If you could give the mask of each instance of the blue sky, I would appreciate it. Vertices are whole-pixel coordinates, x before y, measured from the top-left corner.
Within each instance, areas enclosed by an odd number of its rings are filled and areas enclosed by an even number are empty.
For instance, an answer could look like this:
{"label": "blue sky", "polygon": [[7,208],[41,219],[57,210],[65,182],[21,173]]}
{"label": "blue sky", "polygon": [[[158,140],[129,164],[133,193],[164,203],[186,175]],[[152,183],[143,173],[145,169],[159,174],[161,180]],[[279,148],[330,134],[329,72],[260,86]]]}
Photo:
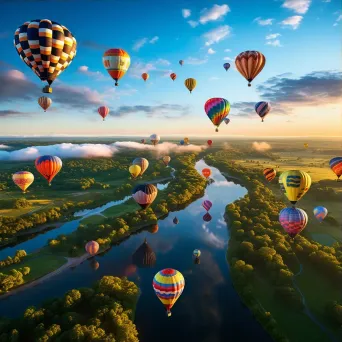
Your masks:
{"label": "blue sky", "polygon": [[[225,136],[242,135],[251,136],[340,135],[341,44],[340,35],[342,22],[340,1],[334,0],[252,0],[234,0],[226,2],[208,1],[150,1],[143,0],[109,1],[22,1],[18,11],[18,4],[7,1],[1,1],[0,64],[0,135],[47,135],[56,134],[79,135],[148,135],[152,133],[209,136],[216,134]],[[41,81],[19,58],[13,46],[13,32],[26,20],[47,18],[68,27],[78,41],[77,54],[74,60],[53,85],[52,106],[45,114],[38,105],[37,100],[41,95]],[[248,89],[246,80],[234,69],[234,57],[244,50],[258,50],[266,56],[266,66]],[[131,65],[127,74],[121,79],[119,87],[114,87],[114,83],[102,65],[102,55],[106,48],[124,48],[131,57]],[[214,132],[214,127],[206,116],[203,107],[209,97],[224,97],[231,103],[230,124],[221,126],[219,134]],[[254,110],[254,103],[261,100],[270,101],[273,109],[262,125]],[[112,109],[105,123],[95,111],[101,103]],[[190,96],[184,85],[184,79],[194,77],[199,84]],[[151,76],[145,84],[140,76],[142,72],[148,72]],[[233,66],[226,73],[222,65],[227,61]],[[178,75],[173,83],[168,75],[173,71]],[[181,58],[186,62],[182,68],[178,63]],[[326,119],[322,121],[322,110]]]}

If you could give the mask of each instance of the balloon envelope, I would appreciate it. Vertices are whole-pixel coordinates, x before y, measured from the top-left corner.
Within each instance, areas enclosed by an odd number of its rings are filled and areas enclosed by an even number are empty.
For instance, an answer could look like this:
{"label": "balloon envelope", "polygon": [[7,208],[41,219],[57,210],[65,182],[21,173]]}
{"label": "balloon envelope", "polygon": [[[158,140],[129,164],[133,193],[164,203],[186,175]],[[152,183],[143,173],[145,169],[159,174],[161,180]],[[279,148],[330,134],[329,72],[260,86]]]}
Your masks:
{"label": "balloon envelope", "polygon": [[158,192],[157,188],[152,184],[139,184],[133,189],[132,194],[133,199],[144,209],[149,207],[152,204],[156,197]]}
{"label": "balloon envelope", "polygon": [[124,76],[128,69],[130,65],[130,57],[128,53],[122,49],[114,48],[115,49],[110,49],[105,52],[102,59],[104,67],[105,67],[108,73],[115,81],[115,86],[118,86],[118,80]]}
{"label": "balloon envelope", "polygon": [[193,256],[196,257],[200,257],[201,253],[201,251],[197,249],[196,248],[193,252]]}
{"label": "balloon envelope", "polygon": [[147,159],[138,157],[133,160],[133,165],[138,165],[141,169],[139,176],[142,176],[147,169],[149,165],[149,163]]}
{"label": "balloon envelope", "polygon": [[202,204],[202,205],[205,209],[205,210],[209,211],[212,206],[212,202],[208,200],[204,200]]}
{"label": "balloon envelope", "polygon": [[208,100],[207,100],[204,106],[205,111],[208,117],[216,127],[216,131],[218,131],[218,128],[222,122],[227,116],[229,113],[230,109],[230,105],[228,101],[226,99],[222,98],[212,98]]}
{"label": "balloon envelope", "polygon": [[183,60],[180,60],[179,63],[181,66],[185,63],[184,62]]}
{"label": "balloon envelope", "polygon": [[203,170],[202,168],[202,175],[206,178],[210,177],[212,173],[211,171],[212,170],[208,168],[204,168]]}
{"label": "balloon envelope", "polygon": [[174,224],[178,224],[179,222],[178,218],[176,217],[174,217],[173,222]]}
{"label": "balloon envelope", "polygon": [[230,119],[229,118],[225,118],[224,121],[227,125],[230,121]]}
{"label": "balloon envelope", "polygon": [[157,145],[158,144],[160,140],[160,136],[156,134],[152,134],[150,137],[150,140],[153,145]]}
{"label": "balloon envelope", "polygon": [[332,159],[331,159],[329,163],[331,170],[335,173],[338,178],[339,179],[342,174],[342,157],[336,157]]}
{"label": "balloon envelope", "polygon": [[260,101],[262,102],[258,102],[255,106],[255,110],[258,115],[262,118],[262,123],[264,120],[264,119],[269,112],[270,112],[271,108],[270,104],[268,102]]}
{"label": "balloon envelope", "polygon": [[145,73],[142,74],[142,78],[145,82],[149,77],[149,74]]}
{"label": "balloon envelope", "polygon": [[129,171],[133,179],[134,179],[140,175],[141,171],[141,167],[138,165],[132,165],[129,167]]}
{"label": "balloon envelope", "polygon": [[224,63],[223,66],[226,71],[230,68],[230,63]]}
{"label": "balloon envelope", "polygon": [[208,140],[207,143],[210,147],[211,146],[213,142],[212,140]]}
{"label": "balloon envelope", "polygon": [[43,96],[38,99],[38,103],[41,107],[42,109],[43,107],[44,111],[45,113],[46,111],[50,106],[52,104],[52,100],[50,98]]}
{"label": "balloon envelope", "polygon": [[170,163],[171,159],[171,157],[169,156],[164,156],[163,159],[163,161],[166,166]]}
{"label": "balloon envelope", "polygon": [[152,267],[155,265],[156,261],[156,256],[154,252],[147,242],[146,238],[145,240],[141,246],[136,250],[132,256],[132,260],[133,264],[134,264],[141,268],[145,268]]}
{"label": "balloon envelope", "polygon": [[328,213],[328,211],[325,207],[321,206],[316,206],[313,211],[314,215],[319,222],[322,222],[324,220]]}
{"label": "balloon envelope", "polygon": [[276,174],[276,170],[275,170],[272,168],[265,168],[263,171],[263,173],[266,179],[270,182],[275,178]]}
{"label": "balloon envelope", "polygon": [[98,252],[99,248],[99,244],[95,241],[90,241],[85,245],[85,249],[90,255],[94,255]]}
{"label": "balloon envelope", "polygon": [[182,293],[184,289],[185,285],[185,281],[183,275],[178,271],[174,269],[168,268],[169,269],[164,269],[158,272],[154,277],[152,285],[155,293],[166,309],[168,317],[171,316],[171,309],[174,305]]}
{"label": "balloon envelope", "polygon": [[303,230],[306,226],[308,221],[308,217],[305,211],[299,208],[291,207],[289,208],[285,208],[280,212],[279,217],[279,221],[282,226],[287,233],[288,233],[291,238],[293,238]]}
{"label": "balloon envelope", "polygon": [[197,82],[194,78],[189,78],[187,79],[186,79],[184,83],[186,87],[190,92],[190,93],[195,89]]}
{"label": "balloon envelope", "polygon": [[48,155],[44,155],[44,156],[39,157],[35,160],[35,164],[37,171],[48,181],[49,185],[53,179],[58,173],[61,170],[62,166],[62,161],[59,157],[55,156]]}
{"label": "balloon envelope", "polygon": [[174,73],[172,73],[171,72],[170,77],[173,81],[177,78],[177,75]]}
{"label": "balloon envelope", "polygon": [[282,173],[279,178],[279,182],[283,188],[286,196],[291,203],[294,204],[302,198],[309,189],[311,185],[311,178],[309,174],[305,172],[298,170],[290,170]]}
{"label": "balloon envelope", "polygon": [[100,106],[98,109],[99,116],[100,115],[103,119],[104,122],[106,116],[109,114],[109,108],[106,106]]}
{"label": "balloon envelope", "polygon": [[12,179],[15,184],[25,193],[26,189],[32,184],[34,180],[34,176],[31,172],[25,171],[18,171],[12,175]]}
{"label": "balloon envelope", "polygon": [[206,222],[210,222],[212,218],[212,217],[209,213],[208,211],[203,217],[203,220]]}

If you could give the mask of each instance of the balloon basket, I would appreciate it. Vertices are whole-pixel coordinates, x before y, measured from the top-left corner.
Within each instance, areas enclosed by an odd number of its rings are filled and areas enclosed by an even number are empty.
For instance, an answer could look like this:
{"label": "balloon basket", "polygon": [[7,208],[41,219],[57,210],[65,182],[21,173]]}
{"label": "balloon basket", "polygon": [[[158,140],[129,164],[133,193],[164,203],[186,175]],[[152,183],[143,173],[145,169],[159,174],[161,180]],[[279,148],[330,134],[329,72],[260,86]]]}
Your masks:
{"label": "balloon basket", "polygon": [[50,93],[51,95],[52,91],[52,88],[50,86],[46,86],[42,89],[43,93]]}
{"label": "balloon basket", "polygon": [[167,311],[167,317],[171,317],[171,311]]}

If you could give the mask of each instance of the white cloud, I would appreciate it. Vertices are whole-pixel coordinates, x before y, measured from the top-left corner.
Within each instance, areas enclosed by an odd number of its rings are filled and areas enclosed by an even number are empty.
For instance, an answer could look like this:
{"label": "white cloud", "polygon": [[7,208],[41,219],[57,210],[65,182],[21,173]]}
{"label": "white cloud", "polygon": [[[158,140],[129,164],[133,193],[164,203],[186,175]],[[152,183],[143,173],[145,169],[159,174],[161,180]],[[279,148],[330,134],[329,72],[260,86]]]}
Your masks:
{"label": "white cloud", "polygon": [[205,45],[208,46],[213,45],[211,44],[217,43],[223,40],[229,36],[231,32],[231,28],[227,25],[224,25],[210,31],[204,34],[203,36],[206,40],[206,41]]}
{"label": "white cloud", "polygon": [[264,26],[272,25],[272,23],[274,19],[271,18],[267,19],[263,19],[260,17],[258,17],[254,19],[253,22],[257,22],[259,25]]}
{"label": "white cloud", "polygon": [[257,150],[255,151],[263,152],[271,149],[272,148],[271,145],[265,142],[253,142],[252,147],[252,149]]}
{"label": "white cloud", "polygon": [[84,66],[81,66],[76,70],[80,73],[86,75],[90,77],[94,77],[99,79],[104,78],[104,76],[101,72],[97,71],[90,71],[88,66],[82,65]]}
{"label": "white cloud", "polygon": [[330,0],[322,0],[322,2],[326,3],[330,3],[332,1]]}
{"label": "white cloud", "polygon": [[134,51],[138,51],[139,50],[148,42],[148,38],[143,38],[135,42],[132,48]]}
{"label": "white cloud", "polygon": [[214,76],[209,78],[210,81],[214,81],[219,79],[220,78]]}
{"label": "white cloud", "polygon": [[152,44],[156,43],[159,39],[159,37],[157,36],[155,36],[149,40],[149,43]]}
{"label": "white cloud", "polygon": [[224,57],[223,59],[224,61],[228,61],[233,62],[234,60],[232,58],[228,57]]}
{"label": "white cloud", "polygon": [[141,78],[141,74],[145,72],[148,73],[149,71],[156,70],[155,64],[151,63],[135,62],[130,66],[129,71],[129,75],[132,77],[137,78]]}
{"label": "white cloud", "polygon": [[282,35],[278,33],[274,33],[276,34],[270,34],[266,36],[266,40],[275,39],[280,36]]}
{"label": "white cloud", "polygon": [[212,8],[208,9],[206,8],[201,11],[201,15],[199,20],[201,24],[204,24],[210,21],[215,21],[221,18],[227,14],[229,11],[230,13],[230,9],[228,5],[224,4],[220,6],[215,4]]}
{"label": "white cloud", "polygon": [[188,23],[190,26],[194,28],[198,26],[200,24],[198,22],[191,20],[189,20]]}
{"label": "white cloud", "polygon": [[168,61],[168,60],[160,58],[154,63],[158,64],[167,66],[172,64]]}
{"label": "white cloud", "polygon": [[303,18],[302,16],[291,16],[282,21],[281,24],[284,26],[288,26],[292,28],[294,30],[296,30],[299,26]]}
{"label": "white cloud", "polygon": [[5,151],[0,151],[0,160],[26,161],[33,160],[42,155],[55,155],[61,158],[82,158],[105,157],[112,157],[117,152],[123,149],[143,150],[154,151],[156,152],[158,156],[167,154],[171,152],[175,153],[194,152],[200,152],[206,149],[208,147],[204,145],[200,146],[194,145],[181,146],[173,143],[165,142],[154,146],[146,144],[142,144],[137,142],[116,142],[110,145],[102,144],[78,144],[66,143],[43,146],[33,146],[11,152]]}
{"label": "white cloud", "polygon": [[7,71],[6,76],[11,79],[22,80],[27,80],[25,75],[21,71],[13,69],[14,70],[11,70]]}
{"label": "white cloud", "polygon": [[185,61],[186,64],[197,65],[199,65],[204,64],[208,62],[208,59],[202,59],[190,57],[188,57]]}
{"label": "white cloud", "polygon": [[187,17],[191,16],[191,10],[187,9],[182,9],[182,16],[185,18],[189,18]]}
{"label": "white cloud", "polygon": [[12,147],[9,146],[4,144],[0,144],[0,149],[8,149]]}
{"label": "white cloud", "polygon": [[292,10],[296,13],[301,14],[305,14],[308,10],[311,3],[311,0],[287,0],[283,3],[282,7],[285,8]]}
{"label": "white cloud", "polygon": [[231,52],[231,49],[225,49],[224,52]]}
{"label": "white cloud", "polygon": [[211,48],[208,49],[208,54],[214,54],[217,52]]}
{"label": "white cloud", "polygon": [[338,26],[338,22],[342,20],[342,14],[339,14],[338,19],[337,17],[335,24],[334,22],[333,26]]}
{"label": "white cloud", "polygon": [[267,40],[266,45],[270,45],[276,47],[282,47],[282,46],[279,40],[277,39],[275,40],[268,41]]}

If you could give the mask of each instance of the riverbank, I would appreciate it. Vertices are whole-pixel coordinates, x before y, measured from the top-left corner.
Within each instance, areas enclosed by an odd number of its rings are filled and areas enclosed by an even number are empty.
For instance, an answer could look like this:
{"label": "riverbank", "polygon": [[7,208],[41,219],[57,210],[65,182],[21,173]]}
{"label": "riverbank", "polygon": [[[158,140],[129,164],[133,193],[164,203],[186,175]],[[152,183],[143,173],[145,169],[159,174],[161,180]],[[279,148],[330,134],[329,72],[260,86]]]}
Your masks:
{"label": "riverbank", "polygon": [[[295,259],[295,253],[298,253],[298,249],[311,244],[303,237],[296,238],[295,245],[285,236],[278,220],[278,212],[287,205],[275,197],[266,185],[259,170],[247,169],[230,162],[232,156],[222,151],[206,158],[207,163],[230,173],[228,178],[235,177],[249,190],[248,196],[226,207],[226,216],[230,221],[231,238],[229,244],[227,258],[231,268],[234,285],[244,302],[263,326],[271,335],[274,340],[281,341],[301,342],[307,340],[320,342],[339,340],[338,332],[332,328],[331,323],[324,321],[324,326],[310,312],[305,301],[302,296],[307,296],[304,290],[297,291],[292,282],[294,274],[298,273],[298,264]],[[318,269],[315,274],[311,274],[311,284],[318,284],[323,283]],[[329,300],[330,295],[312,290],[321,297],[320,301]],[[299,276],[306,276],[304,272]]]}

